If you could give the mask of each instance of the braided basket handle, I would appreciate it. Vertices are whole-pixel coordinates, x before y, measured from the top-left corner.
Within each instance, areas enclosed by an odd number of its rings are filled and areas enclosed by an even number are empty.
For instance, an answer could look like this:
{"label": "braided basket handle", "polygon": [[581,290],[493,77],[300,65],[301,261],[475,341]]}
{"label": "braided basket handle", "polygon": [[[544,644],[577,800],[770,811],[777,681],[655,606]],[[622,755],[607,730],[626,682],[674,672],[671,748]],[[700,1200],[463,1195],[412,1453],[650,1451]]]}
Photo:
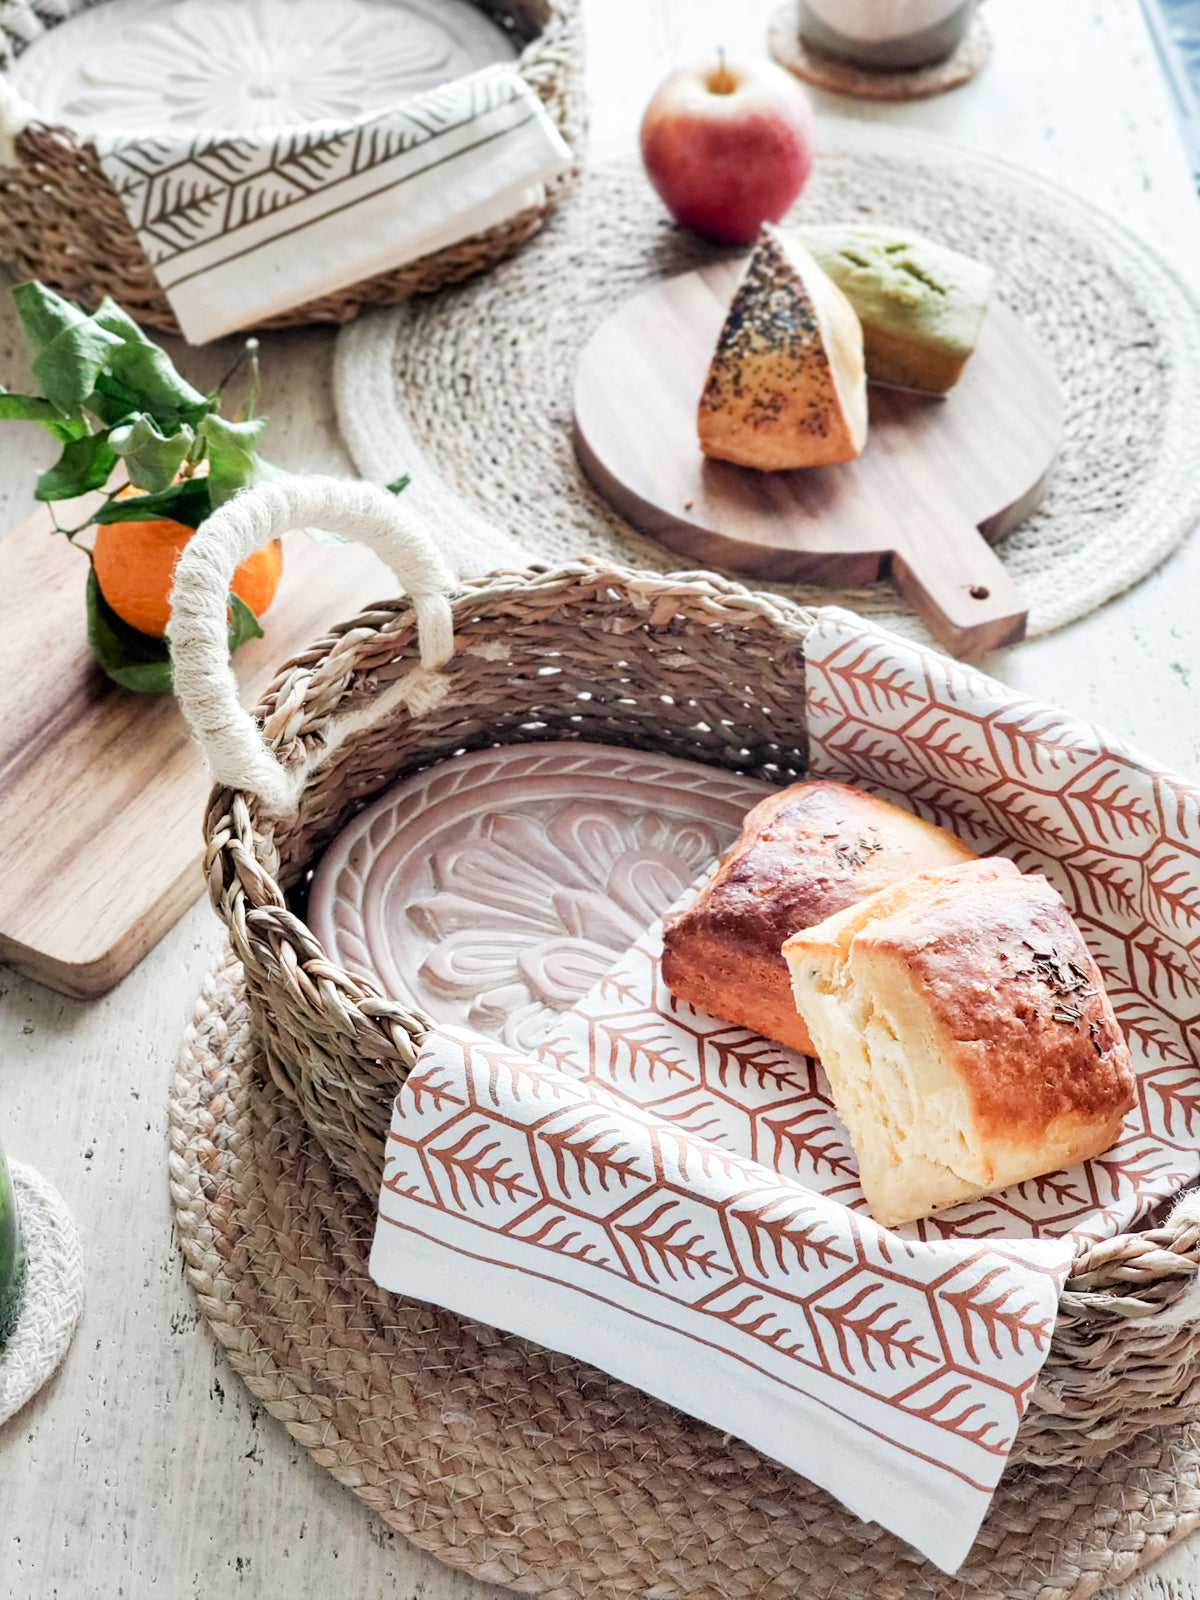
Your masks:
{"label": "braided basket handle", "polygon": [[176,694],[207,759],[214,782],[253,792],[279,813],[296,804],[304,770],[288,772],[268,748],[253,717],[241,707],[228,649],[227,608],[231,580],[239,563],[274,538],[297,527],[316,526],[367,545],[393,570],[415,608],[422,667],[433,670],[447,663],[454,651],[449,594],[455,576],[427,528],[392,494],[372,484],[315,476],[285,476],[267,485],[242,491],[212,514],[187,543],[176,569],[168,630]]}

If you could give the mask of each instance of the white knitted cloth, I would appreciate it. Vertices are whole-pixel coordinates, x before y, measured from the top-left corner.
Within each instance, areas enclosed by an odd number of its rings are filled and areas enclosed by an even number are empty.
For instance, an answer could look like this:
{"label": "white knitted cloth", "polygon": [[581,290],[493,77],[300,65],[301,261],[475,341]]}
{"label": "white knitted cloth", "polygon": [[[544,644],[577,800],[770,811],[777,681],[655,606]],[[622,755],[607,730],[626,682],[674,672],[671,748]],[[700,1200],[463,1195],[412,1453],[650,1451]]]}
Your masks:
{"label": "white knitted cloth", "polygon": [[83,1268],[80,1241],[74,1218],[55,1188],[33,1168],[13,1161],[10,1165],[27,1262],[19,1314],[11,1336],[0,1350],[0,1424],[16,1413],[40,1389],[61,1362],[70,1343],[83,1306]]}
{"label": "white knitted cloth", "polygon": [[[1030,326],[1054,359],[1065,397],[1065,442],[1042,506],[997,547],[1029,605],[1029,634],[1042,634],[1080,617],[1146,575],[1180,543],[1200,516],[1195,440],[1200,436],[1200,308],[1186,286],[1154,252],[1112,218],[1031,173],[935,137],[823,118],[821,155],[796,210],[796,221],[871,220],[909,226],[977,255],[997,267],[999,294]],[[409,471],[414,505],[439,502],[441,519],[461,524],[471,565],[512,566],[514,536],[533,560],[557,562],[587,555],[672,571],[684,564],[678,555],[633,529],[602,500],[581,472],[571,443],[571,394],[579,351],[602,318],[650,283],[713,259],[713,250],[672,225],[634,160],[592,169],[578,193],[525,250],[484,277],[350,324],[339,337],[335,393],[343,438],[363,475],[381,481]],[[910,636],[928,637],[886,583],[844,591],[750,581],[808,604],[840,603]]]}

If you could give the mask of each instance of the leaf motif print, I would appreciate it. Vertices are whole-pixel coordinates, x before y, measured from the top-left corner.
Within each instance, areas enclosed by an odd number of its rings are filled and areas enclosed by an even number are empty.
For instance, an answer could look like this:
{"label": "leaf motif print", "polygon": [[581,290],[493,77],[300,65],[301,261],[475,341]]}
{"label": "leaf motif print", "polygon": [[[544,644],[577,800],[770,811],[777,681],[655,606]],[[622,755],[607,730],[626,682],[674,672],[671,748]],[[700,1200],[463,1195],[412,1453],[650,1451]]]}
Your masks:
{"label": "leaf motif print", "polygon": [[472,1201],[478,1206],[488,1201],[495,1205],[501,1198],[512,1200],[518,1195],[534,1199],[539,1198],[535,1191],[522,1185],[520,1170],[511,1170],[514,1164],[507,1154],[488,1161],[502,1147],[499,1138],[474,1151],[469,1148],[478,1136],[488,1134],[487,1124],[469,1126],[455,1145],[447,1149],[430,1148],[428,1152],[444,1169],[449,1180],[455,1204],[462,1210],[466,1209],[464,1190],[469,1192]]}
{"label": "leaf motif print", "polygon": [[614,1067],[627,1072],[634,1084],[642,1077],[653,1084],[660,1074],[690,1082],[694,1080],[696,1072],[659,1018],[648,1017],[636,1023],[596,1020],[595,1029],[599,1054],[604,1051]]}
{"label": "leaf motif print", "polygon": [[1117,1018],[1130,1043],[1137,1046],[1147,1057],[1156,1057],[1164,1063],[1181,1063],[1189,1060],[1189,1053],[1177,1033],[1167,1028],[1161,1013],[1149,1005],[1138,995],[1116,995],[1109,991]]}
{"label": "leaf motif print", "polygon": [[866,1305],[872,1298],[886,1293],[882,1285],[876,1281],[867,1283],[842,1305],[818,1303],[813,1310],[830,1324],[842,1364],[853,1372],[858,1364],[852,1353],[852,1346],[857,1349],[859,1358],[869,1370],[875,1371],[875,1361],[881,1358],[888,1368],[894,1368],[899,1359],[914,1367],[918,1359],[937,1364],[937,1358],[924,1347],[919,1333],[911,1333],[906,1337],[903,1330],[913,1328],[911,1320],[900,1311],[895,1301],[877,1300],[874,1305]]}
{"label": "leaf motif print", "polygon": [[924,698],[921,690],[911,682],[903,666],[892,664],[876,646],[859,650],[849,661],[837,656],[824,664],[827,676],[841,680],[851,701],[858,711],[872,720],[879,714],[917,704]]}
{"label": "leaf motif print", "polygon": [[750,1238],[752,1259],[756,1270],[761,1276],[768,1271],[768,1251],[781,1271],[791,1263],[803,1270],[808,1266],[810,1259],[823,1267],[835,1260],[849,1263],[853,1257],[837,1247],[838,1235],[822,1231],[822,1222],[805,1223],[797,1216],[797,1209],[788,1197],[776,1197],[751,1206],[737,1205],[729,1213],[744,1225]]}
{"label": "leaf motif print", "polygon": [[1004,765],[1010,767],[1015,775],[1026,779],[1052,776],[1067,766],[1092,757],[1094,752],[1085,737],[1083,728],[1048,708],[1037,707],[1010,714],[992,714],[987,725],[992,739],[1007,755]]}
{"label": "leaf motif print", "polygon": [[[633,1222],[622,1221],[615,1226],[634,1243],[644,1269],[651,1282],[658,1284],[660,1271],[673,1280],[682,1277],[690,1279],[698,1275],[708,1278],[717,1273],[730,1274],[731,1268],[718,1260],[716,1248],[706,1245],[705,1238],[689,1215],[681,1210],[675,1200],[667,1198],[648,1216]],[[675,1211],[681,1212],[672,1221],[665,1220]]]}
{"label": "leaf motif print", "polygon": [[871,728],[856,725],[827,740],[827,747],[839,757],[852,782],[866,778],[888,786],[903,789],[927,776],[893,740]]}
{"label": "leaf motif print", "polygon": [[994,1420],[979,1422],[974,1421],[985,1408],[980,1402],[964,1405],[953,1415],[947,1415],[948,1410],[963,1396],[971,1392],[971,1386],[964,1382],[942,1393],[933,1401],[924,1406],[918,1406],[910,1399],[902,1402],[905,1410],[965,1438],[996,1454],[1006,1454],[1012,1441],[1006,1439],[989,1440],[988,1435],[997,1431],[998,1425]]}
{"label": "leaf motif print", "polygon": [[[594,1241],[586,1240],[578,1229],[571,1229],[568,1219],[556,1214],[546,1218],[534,1232],[521,1236],[529,1244],[546,1248],[575,1260],[593,1265],[606,1265]],[[564,1227],[569,1230],[565,1233],[561,1232]]]}
{"label": "leaf motif print", "polygon": [[1189,954],[1168,944],[1161,936],[1153,935],[1147,939],[1134,941],[1134,949],[1144,955],[1152,988],[1160,994],[1164,991],[1171,1000],[1200,997],[1200,973]]}
{"label": "leaf motif print", "polygon": [[1168,1135],[1176,1140],[1186,1139],[1192,1141],[1200,1130],[1200,1084],[1194,1071],[1187,1070],[1164,1075],[1157,1075],[1145,1080],[1149,1090],[1156,1096]]}
{"label": "leaf motif print", "polygon": [[635,1179],[651,1183],[652,1177],[638,1169],[636,1155],[619,1154],[625,1146],[620,1128],[613,1120],[598,1110],[565,1127],[539,1127],[536,1135],[552,1152],[559,1189],[566,1195],[571,1192],[568,1176],[568,1161],[572,1164],[579,1187],[586,1196],[591,1194],[589,1175],[605,1192],[609,1192],[610,1182],[624,1189]]}
{"label": "leaf motif print", "polygon": [[446,1079],[443,1069],[435,1068],[431,1070],[421,1070],[411,1073],[405,1083],[405,1093],[411,1099],[413,1111],[419,1113],[425,1110],[427,1100],[434,1111],[440,1111],[447,1105],[465,1106],[466,1102],[452,1091],[451,1084]]}
{"label": "leaf motif print", "polygon": [[992,763],[978,752],[965,731],[950,716],[943,716],[921,731],[920,736],[911,736],[919,758],[939,775],[957,780],[995,777]]}
{"label": "leaf motif print", "polygon": [[1004,1267],[997,1266],[984,1274],[977,1283],[958,1291],[942,1289],[939,1298],[953,1309],[958,1317],[965,1348],[971,1361],[976,1363],[981,1357],[974,1339],[977,1331],[985,1337],[993,1356],[1000,1359],[1005,1347],[1019,1353],[1023,1336],[1028,1336],[1037,1350],[1048,1344],[1053,1328],[1053,1319],[1039,1316],[1036,1301],[1021,1301],[1025,1291],[1004,1282],[1006,1274]]}
{"label": "leaf motif print", "polygon": [[831,1177],[838,1176],[857,1181],[858,1170],[852,1151],[832,1121],[829,1109],[824,1106],[814,1106],[798,1111],[791,1109],[775,1117],[767,1116],[763,1120],[773,1139],[772,1165],[778,1170],[786,1164],[784,1154],[786,1148],[794,1170],[818,1173],[825,1169]]}
{"label": "leaf motif print", "polygon": [[1189,936],[1195,933],[1200,919],[1200,863],[1174,855],[1155,861],[1147,875],[1147,913],[1160,922],[1164,914],[1173,926],[1173,931],[1181,928]]}
{"label": "leaf motif print", "polygon": [[1150,830],[1153,821],[1149,808],[1110,768],[1104,766],[1090,787],[1070,790],[1067,797],[1081,805],[1101,840],[1121,841]]}
{"label": "leaf motif print", "polygon": [[[765,1343],[786,1356],[795,1356],[805,1350],[806,1340],[796,1337],[795,1330],[789,1327],[769,1305],[762,1295],[754,1293],[747,1295],[735,1305],[721,1311],[721,1319]],[[752,1315],[759,1306],[767,1307],[756,1315]]]}

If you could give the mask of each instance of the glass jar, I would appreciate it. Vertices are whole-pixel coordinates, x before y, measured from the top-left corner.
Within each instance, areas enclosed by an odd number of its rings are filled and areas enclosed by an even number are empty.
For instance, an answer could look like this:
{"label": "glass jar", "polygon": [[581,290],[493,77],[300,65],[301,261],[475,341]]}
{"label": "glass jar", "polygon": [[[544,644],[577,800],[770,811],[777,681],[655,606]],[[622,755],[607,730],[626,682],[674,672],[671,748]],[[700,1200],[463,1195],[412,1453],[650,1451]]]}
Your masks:
{"label": "glass jar", "polygon": [[872,70],[911,70],[944,59],[960,44],[976,8],[977,0],[798,0],[799,34],[804,43],[819,52]]}
{"label": "glass jar", "polygon": [[13,1184],[3,1153],[0,1148],[0,1348],[5,1343],[15,1324],[19,1306],[24,1270],[24,1255],[20,1223]]}

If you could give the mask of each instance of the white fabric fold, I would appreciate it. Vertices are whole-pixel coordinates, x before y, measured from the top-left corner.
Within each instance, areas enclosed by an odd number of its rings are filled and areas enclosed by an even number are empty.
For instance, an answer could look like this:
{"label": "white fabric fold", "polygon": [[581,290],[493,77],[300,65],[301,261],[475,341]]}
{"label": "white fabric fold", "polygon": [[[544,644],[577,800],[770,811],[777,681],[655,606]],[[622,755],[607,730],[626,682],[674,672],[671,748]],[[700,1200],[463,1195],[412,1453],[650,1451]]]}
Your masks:
{"label": "white fabric fold", "polygon": [[505,221],[543,198],[544,186],[570,167],[571,153],[535,92],[514,68],[493,66],[354,121],[245,133],[95,135],[99,163],[121,200],[187,340],[202,343],[405,264]]}
{"label": "white fabric fold", "polygon": [[383,1287],[475,1317],[578,1357],[747,1442],[829,1490],[854,1512],[899,1534],[948,1572],[964,1561],[989,1504],[1031,1387],[1045,1357],[1072,1248],[1066,1241],[904,1240],[832,1200],[650,1112],[466,1031],[448,1029],[430,1039],[395,1103],[370,1272]]}

